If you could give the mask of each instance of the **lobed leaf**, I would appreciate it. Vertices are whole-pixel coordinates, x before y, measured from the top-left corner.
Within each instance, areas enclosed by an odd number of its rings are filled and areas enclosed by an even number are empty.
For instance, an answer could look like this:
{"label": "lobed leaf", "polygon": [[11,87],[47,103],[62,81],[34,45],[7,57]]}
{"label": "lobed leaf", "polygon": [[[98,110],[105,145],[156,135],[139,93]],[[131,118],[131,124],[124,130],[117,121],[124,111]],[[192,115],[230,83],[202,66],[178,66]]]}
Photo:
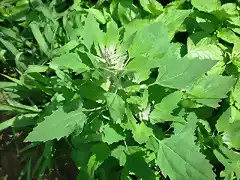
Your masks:
{"label": "lobed leaf", "polygon": [[161,169],[164,176],[169,176],[172,180],[181,179],[197,179],[201,180],[211,179],[215,179],[215,175],[210,164],[200,152],[198,146],[194,142],[192,138],[193,134],[188,133],[184,133],[180,135],[173,135],[169,138],[159,141],[159,149],[158,149],[156,162]]}
{"label": "lobed leaf", "polygon": [[65,107],[61,106],[49,116],[45,117],[44,121],[40,122],[26,138],[24,141],[27,142],[31,142],[42,141],[44,142],[55,139],[59,140],[64,137],[68,137],[78,126],[78,130],[82,130],[85,123],[87,119],[86,115],[83,112],[81,107],[73,111],[68,112],[63,108]]}
{"label": "lobed leaf", "polygon": [[111,117],[115,123],[121,123],[121,122],[123,119],[125,112],[125,102],[123,100],[118,94],[108,92],[104,94],[110,114]]}

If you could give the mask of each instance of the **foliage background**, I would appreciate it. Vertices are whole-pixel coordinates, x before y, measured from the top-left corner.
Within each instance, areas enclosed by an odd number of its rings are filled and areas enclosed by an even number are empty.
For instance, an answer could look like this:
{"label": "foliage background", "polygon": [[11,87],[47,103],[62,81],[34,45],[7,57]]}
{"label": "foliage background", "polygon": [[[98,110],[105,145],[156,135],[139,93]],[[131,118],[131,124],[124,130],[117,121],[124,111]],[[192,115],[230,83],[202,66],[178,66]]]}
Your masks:
{"label": "foliage background", "polygon": [[[0,91],[0,110],[13,117],[0,123],[0,130],[9,134],[8,128],[12,129],[14,146],[23,163],[18,176],[23,179],[63,177],[62,170],[67,163],[72,164],[71,169],[76,169],[76,179],[195,179],[240,179],[240,149],[239,96],[240,89],[239,81],[240,31],[239,2],[230,0],[183,0],[167,1],[145,0],[134,1],[128,0],[71,1],[63,0],[44,1],[38,0],[1,0],[0,5],[0,70],[1,74]],[[20,133],[25,143],[17,142],[16,137]]]}

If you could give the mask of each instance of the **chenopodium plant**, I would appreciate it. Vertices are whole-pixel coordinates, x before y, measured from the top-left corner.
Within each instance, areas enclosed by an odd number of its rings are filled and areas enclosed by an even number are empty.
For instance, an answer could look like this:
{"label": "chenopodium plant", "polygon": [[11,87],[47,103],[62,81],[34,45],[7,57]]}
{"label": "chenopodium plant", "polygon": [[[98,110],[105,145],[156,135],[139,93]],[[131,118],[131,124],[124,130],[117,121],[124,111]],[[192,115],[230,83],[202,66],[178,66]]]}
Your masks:
{"label": "chenopodium plant", "polygon": [[[21,80],[27,85],[35,82],[29,83],[34,73],[39,72],[34,77],[47,86],[35,86],[41,89],[50,97],[50,102],[46,103],[42,110],[34,106],[34,116],[37,123],[24,142],[46,142],[68,137],[73,147],[71,155],[80,171],[78,178],[92,179],[97,175],[110,179],[115,178],[127,179],[131,176],[149,180],[167,176],[171,179],[214,179],[215,175],[211,165],[204,155],[198,139],[195,135],[196,129],[204,127],[208,122],[198,118],[193,109],[204,106],[217,107],[219,102],[224,98],[236,80],[230,76],[212,75],[205,75],[219,61],[215,60],[193,58],[181,55],[181,44],[171,42],[175,32],[190,12],[186,12],[183,18],[174,25],[164,20],[164,14],[155,20],[138,20],[120,28],[113,20],[107,23],[105,32],[100,29],[98,23],[90,13],[87,17],[82,30],[78,45],[70,51],[53,57],[48,66],[30,66],[26,73],[22,75]],[[51,77],[40,75],[48,69],[53,70],[55,74]],[[20,115],[16,121],[22,120]],[[115,167],[123,167],[115,171]]]}

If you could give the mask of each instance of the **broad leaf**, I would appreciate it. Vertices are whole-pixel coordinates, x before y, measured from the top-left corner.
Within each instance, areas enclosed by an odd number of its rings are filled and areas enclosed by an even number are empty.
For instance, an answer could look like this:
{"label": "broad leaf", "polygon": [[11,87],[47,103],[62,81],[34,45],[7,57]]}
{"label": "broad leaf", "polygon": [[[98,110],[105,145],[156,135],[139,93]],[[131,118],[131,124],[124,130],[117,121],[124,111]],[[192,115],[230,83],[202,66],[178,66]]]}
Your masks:
{"label": "broad leaf", "polygon": [[220,99],[226,97],[227,92],[229,92],[229,91],[232,86],[236,81],[234,78],[227,76],[212,75],[203,78],[196,83],[192,88],[189,93],[199,98]]}
{"label": "broad leaf", "polygon": [[211,179],[215,179],[215,175],[212,170],[212,166],[199,151],[199,148],[195,144],[192,138],[193,134],[188,133],[184,133],[181,135],[173,135],[169,138],[159,141],[159,147],[157,155],[156,163],[158,164],[161,169],[164,176],[169,176],[171,180],[184,179],[197,179],[202,180]]}
{"label": "broad leaf", "polygon": [[111,116],[114,122],[117,123],[121,123],[121,122],[123,119],[125,112],[125,103],[121,97],[117,94],[111,93],[107,92],[109,93],[105,93],[104,95],[106,99],[108,108]]}
{"label": "broad leaf", "polygon": [[214,154],[217,158],[225,167],[224,173],[226,178],[229,177],[233,176],[234,172],[239,180],[240,176],[240,165],[239,167],[240,159],[240,155],[239,153],[232,150],[227,149],[227,148],[223,146],[219,148],[222,152],[221,154],[218,150],[214,150]]}
{"label": "broad leaf", "polygon": [[153,134],[152,129],[148,127],[142,122],[139,124],[137,124],[137,121],[130,110],[128,109],[126,109],[127,121],[126,125],[125,123],[125,128],[131,130],[133,135],[134,140],[140,144],[146,143],[151,135]]}
{"label": "broad leaf", "polygon": [[149,12],[150,13],[154,15],[158,15],[163,11],[163,7],[158,1],[154,0],[140,0],[140,3],[144,10]]}
{"label": "broad leaf", "polygon": [[216,128],[219,132],[222,132],[228,128],[231,118],[231,108],[228,108],[227,110],[223,112],[223,113],[219,118],[217,121]]}
{"label": "broad leaf", "polygon": [[143,152],[139,152],[135,153],[131,154],[133,155],[127,156],[127,161],[124,169],[122,174],[121,175],[121,179],[126,179],[128,175],[132,172],[140,179],[145,180],[153,180],[155,179],[154,175],[155,176],[152,170],[148,165],[143,157]]}
{"label": "broad leaf", "polygon": [[108,144],[112,144],[112,143],[120,141],[125,139],[122,135],[118,134],[115,129],[114,129],[108,125],[106,125],[103,127],[103,131],[104,135],[102,141],[107,143]]}
{"label": "broad leaf", "polygon": [[75,40],[71,40],[71,41],[67,43],[63,46],[59,48],[54,51],[54,55],[61,55],[67,53],[78,46],[79,44],[79,42]]}
{"label": "broad leaf", "polygon": [[177,32],[184,21],[186,17],[188,17],[191,11],[189,10],[181,10],[177,9],[174,7],[170,7],[166,9],[165,10],[156,20],[161,22],[167,27],[168,31],[168,37],[169,35],[172,39],[173,38],[175,33]]}
{"label": "broad leaf", "polygon": [[[153,54],[155,53],[138,56],[131,60],[129,64],[126,66],[127,70],[134,71],[135,73],[135,80],[136,82],[140,82],[145,80],[148,79],[152,68],[156,68],[162,65],[162,62],[164,62],[174,56],[177,59],[179,59],[181,47],[177,44],[173,44],[167,43],[164,48],[159,49],[157,52],[159,54]],[[144,62],[144,66],[142,65]]]}
{"label": "broad leaf", "polygon": [[217,62],[217,61],[206,60],[190,59],[185,58],[177,59],[175,57],[171,57],[171,58],[166,60],[162,62],[160,67],[159,68],[159,74],[156,83],[166,87],[168,87],[180,89],[186,89],[190,87],[194,82],[206,72],[212,68]]}
{"label": "broad leaf", "polygon": [[220,163],[221,162],[224,166],[225,168],[223,172],[220,172],[223,174],[224,172],[225,178],[225,179],[229,177],[232,177],[235,172],[238,177],[239,180],[239,175],[238,173],[240,169],[239,169],[238,165],[239,161],[232,162],[228,162],[230,161],[222,154],[216,150],[214,150],[214,154]]}
{"label": "broad leaf", "polygon": [[86,10],[90,13],[88,14],[92,14],[100,23],[105,24],[106,22],[106,20],[103,14],[100,10],[92,8],[90,8]]}
{"label": "broad leaf", "polygon": [[181,118],[175,117],[172,114],[171,116],[172,111],[178,107],[178,105],[177,105],[180,101],[182,97],[183,93],[179,91],[177,91],[175,92],[170,94],[164,97],[160,103],[155,105],[154,108],[155,109],[151,112],[150,117],[152,123],[155,123],[167,121],[181,121]]}
{"label": "broad leaf", "polygon": [[107,31],[105,35],[104,40],[106,42],[104,42],[107,47],[115,47],[118,42],[119,38],[119,32],[117,24],[112,20],[111,21],[107,23]]}
{"label": "broad leaf", "polygon": [[49,116],[45,117],[44,121],[40,122],[26,138],[25,141],[26,142],[44,141],[44,142],[55,139],[59,140],[60,139],[64,137],[68,137],[77,127],[78,131],[82,129],[87,119],[86,115],[83,112],[81,107],[74,111],[68,112],[66,112],[64,108],[61,106],[60,108],[55,111]]}
{"label": "broad leaf", "polygon": [[229,43],[234,43],[232,44],[239,42],[240,38],[231,30],[227,28],[222,28],[217,31],[217,36],[225,41]]}
{"label": "broad leaf", "polygon": [[119,160],[119,165],[121,166],[125,165],[126,161],[126,157],[127,159],[125,151],[126,148],[123,146],[118,146],[118,147],[112,150],[111,155],[112,156]]}
{"label": "broad leaf", "polygon": [[219,47],[213,44],[209,44],[209,43],[204,44],[201,42],[196,45],[196,46],[192,44],[189,43],[189,39],[188,41],[188,52],[187,56],[191,58],[197,58],[201,59],[218,60],[223,60],[223,53]]}
{"label": "broad leaf", "polygon": [[102,36],[103,35],[101,29],[100,31],[99,25],[92,14],[90,13],[89,13],[85,22],[84,28],[82,34],[83,32],[83,44],[90,50],[93,43],[101,42]]}
{"label": "broad leaf", "polygon": [[202,1],[196,0],[191,0],[192,5],[196,8],[201,11],[210,12],[215,11],[219,9],[220,9],[221,5],[221,1],[219,0],[200,0]]}
{"label": "broad leaf", "polygon": [[88,68],[85,64],[83,64],[78,54],[76,53],[67,53],[57,57],[56,57],[50,62],[50,66],[56,66],[60,68],[65,68],[70,69],[77,73],[81,73],[89,69]]}
{"label": "broad leaf", "polygon": [[223,138],[223,142],[227,144],[230,148],[233,148],[240,149],[240,121],[236,121],[234,122],[229,124],[225,131],[224,130]]}
{"label": "broad leaf", "polygon": [[[199,121],[197,116],[193,113],[190,113],[187,118],[187,122],[185,123],[175,123],[174,126],[174,130],[175,134],[180,134],[184,133],[189,132],[193,134],[194,134],[195,131],[197,126],[197,122]],[[194,136],[193,137],[194,139]]]}
{"label": "broad leaf", "polygon": [[162,22],[155,22],[155,23],[148,25],[144,27],[138,31],[137,32],[133,40],[133,42],[129,49],[129,54],[131,57],[138,56],[143,54],[147,54],[154,55],[154,53],[156,53],[165,52],[170,44],[170,38],[167,32],[167,30],[165,26],[164,26]]}
{"label": "broad leaf", "polygon": [[87,171],[89,175],[93,177],[94,175],[94,171],[107,159],[111,152],[110,149],[107,144],[103,143],[99,143],[94,145],[93,146],[91,150],[92,154],[88,162],[87,167]]}
{"label": "broad leaf", "polygon": [[153,134],[152,129],[148,127],[147,127],[142,121],[140,125],[138,124],[136,125],[136,129],[132,131],[133,135],[133,137],[135,140],[136,141],[140,144],[146,143],[151,135]]}
{"label": "broad leaf", "polygon": [[131,96],[131,97],[127,99],[127,102],[131,104],[135,104],[139,106],[138,107],[142,110],[146,109],[148,104],[148,92],[149,91],[145,90],[142,96],[143,97],[135,96]]}
{"label": "broad leaf", "polygon": [[199,103],[215,108],[219,106],[219,104],[218,104],[221,100],[221,99],[226,97],[226,95],[230,90],[230,89],[235,82],[236,80],[233,78],[228,76],[210,75],[206,77],[204,77],[194,84],[194,85],[189,91],[190,94],[193,95],[192,99],[194,99]]}
{"label": "broad leaf", "polygon": [[120,3],[118,3],[118,8],[117,10],[119,18],[122,24],[126,24],[133,20],[138,14],[139,13],[139,9],[134,5],[133,6],[133,1],[131,0],[116,0]]}
{"label": "broad leaf", "polygon": [[151,21],[147,19],[136,19],[130,22],[130,23],[123,26],[125,31],[124,32],[124,37],[123,41],[126,43],[137,31],[148,25]]}
{"label": "broad leaf", "polygon": [[225,68],[225,63],[223,60],[223,53],[221,49],[215,45],[211,44],[208,45],[198,46],[189,47],[188,45],[188,54],[187,56],[191,58],[207,59],[212,60],[219,60],[216,65],[212,67],[210,71],[209,70],[208,75],[210,74],[214,75],[221,74],[224,72]]}

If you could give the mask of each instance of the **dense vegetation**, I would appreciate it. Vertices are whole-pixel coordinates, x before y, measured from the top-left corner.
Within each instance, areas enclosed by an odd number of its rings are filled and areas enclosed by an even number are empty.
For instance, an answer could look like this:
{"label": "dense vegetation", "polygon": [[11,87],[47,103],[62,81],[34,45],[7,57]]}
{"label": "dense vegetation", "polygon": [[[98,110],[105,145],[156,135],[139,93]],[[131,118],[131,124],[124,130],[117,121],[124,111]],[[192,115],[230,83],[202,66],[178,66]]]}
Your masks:
{"label": "dense vegetation", "polygon": [[24,160],[25,166],[19,176],[24,179],[50,179],[51,172],[62,164],[73,161],[79,172],[76,179],[122,180],[133,179],[151,180],[156,179],[187,180],[201,180],[222,179],[231,180],[240,179],[240,83],[239,79],[240,65],[240,2],[231,0],[177,0],[173,1],[139,0],[104,0],[92,1],[76,0],[72,1],[64,0],[1,0],[0,5],[0,70],[1,74],[0,89],[0,110],[14,117],[0,123],[0,131],[4,132],[11,127],[14,133],[23,132],[24,140],[19,154]]}

